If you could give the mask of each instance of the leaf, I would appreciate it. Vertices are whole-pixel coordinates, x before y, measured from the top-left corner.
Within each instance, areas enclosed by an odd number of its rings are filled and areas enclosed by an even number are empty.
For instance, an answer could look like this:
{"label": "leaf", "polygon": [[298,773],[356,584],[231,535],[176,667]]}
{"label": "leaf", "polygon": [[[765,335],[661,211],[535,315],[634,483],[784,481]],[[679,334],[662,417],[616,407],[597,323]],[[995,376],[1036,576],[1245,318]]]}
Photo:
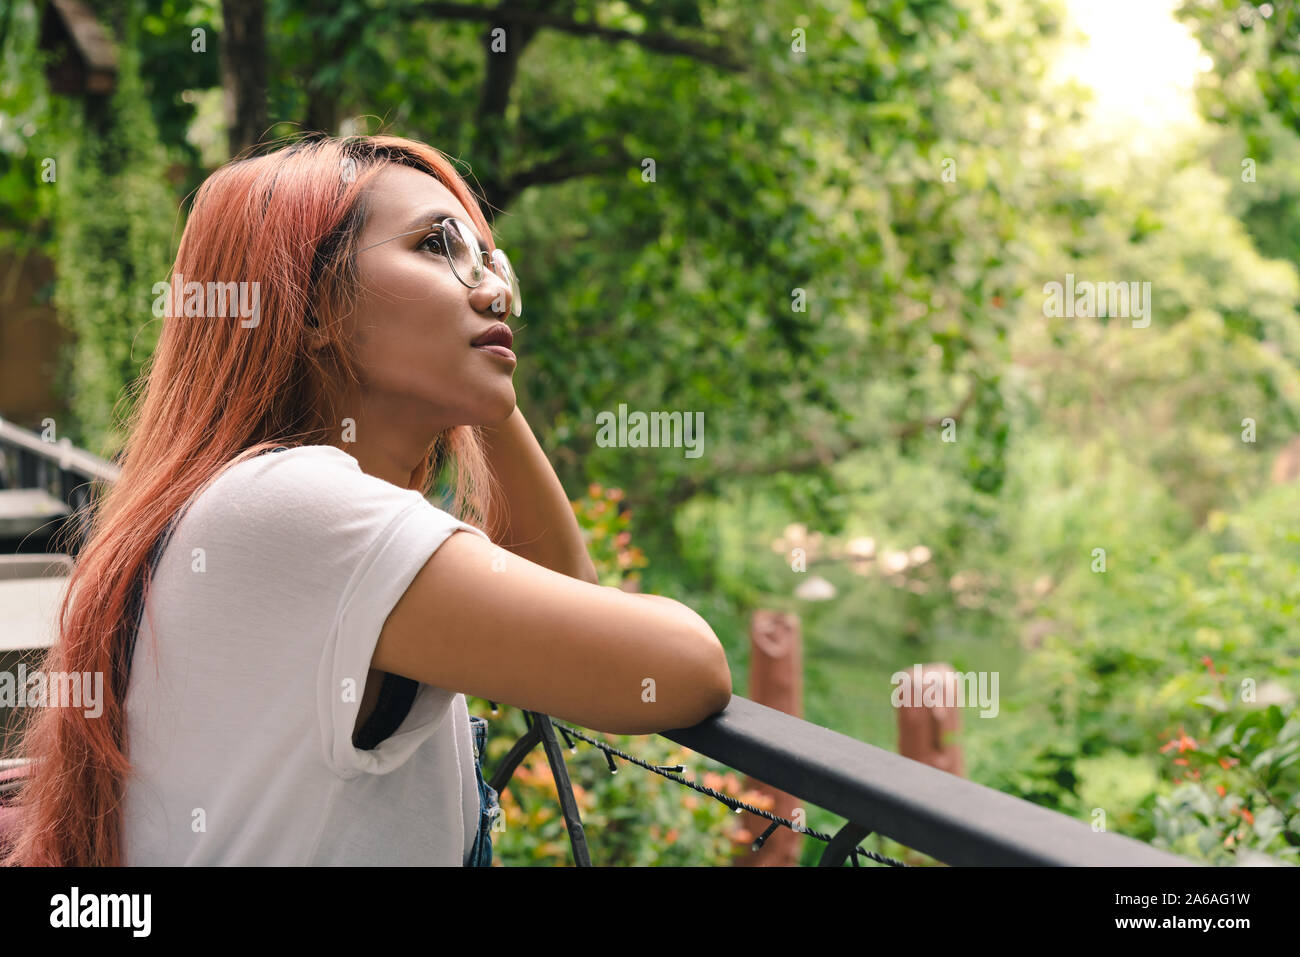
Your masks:
{"label": "leaf", "polygon": [[1221,842],[1220,836],[1214,831],[1207,828],[1198,835],[1196,841],[1198,850],[1204,855],[1208,855],[1218,848]]}
{"label": "leaf", "polygon": [[1277,752],[1275,748],[1270,748],[1261,752],[1251,761],[1250,766],[1253,771],[1259,771],[1273,763]]}
{"label": "leaf", "polygon": [[1279,733],[1277,739],[1279,743],[1296,739],[1300,740],[1300,717],[1292,717]]}
{"label": "leaf", "polygon": [[1282,831],[1284,824],[1283,814],[1275,808],[1270,806],[1263,809],[1256,814],[1253,827],[1255,833],[1259,838],[1261,845],[1266,845],[1278,834]]}

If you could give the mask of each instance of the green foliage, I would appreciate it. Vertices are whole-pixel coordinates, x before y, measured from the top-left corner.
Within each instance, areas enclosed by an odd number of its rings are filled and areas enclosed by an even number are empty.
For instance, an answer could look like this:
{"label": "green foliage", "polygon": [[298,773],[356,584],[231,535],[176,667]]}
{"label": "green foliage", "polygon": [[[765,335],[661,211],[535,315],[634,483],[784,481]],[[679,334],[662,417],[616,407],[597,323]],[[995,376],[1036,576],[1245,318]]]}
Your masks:
{"label": "green foliage", "polygon": [[148,93],[140,81],[136,47],[129,41],[122,46],[116,90],[107,104],[91,102],[85,108],[59,99],[39,142],[54,161],[54,181],[44,187],[54,194],[53,208],[56,281],[54,304],[74,339],[58,381],[64,390],[75,421],[61,431],[83,446],[114,455],[124,439],[119,426],[130,407],[119,405],[124,387],[133,383],[156,343],[159,326],[152,320],[153,284],[168,279],[171,235],[178,209],[167,180],[165,155],[150,112]]}
{"label": "green foliage", "polygon": [[37,51],[39,20],[35,4],[15,3],[6,7],[0,17],[0,114],[3,120],[0,124],[0,250],[26,251],[45,248],[50,238],[50,223],[55,191],[41,179],[46,155],[29,147],[29,140],[37,136],[52,109],[42,73],[42,60]]}
{"label": "green foliage", "polygon": [[623,489],[613,488],[605,489],[592,482],[586,495],[573,502],[573,510],[585,537],[587,549],[600,575],[600,584],[613,587],[634,586],[639,579],[638,570],[648,564],[643,552],[631,544],[631,511],[618,506],[624,497]]}
{"label": "green foliage", "polygon": [[[1283,713],[1271,698],[1292,710],[1300,680],[1300,657],[1286,642],[1299,595],[1300,538],[1288,529],[1299,515],[1291,494],[1279,489],[1232,516],[1214,512],[1209,525],[1178,548],[1161,547],[1141,540],[1150,527],[1136,530],[1110,553],[1104,574],[1082,560],[1041,611],[1053,614],[1053,626],[1040,651],[1027,662],[1026,682],[1054,693],[1025,704],[1021,738],[1012,746],[1001,728],[996,730],[1006,763],[991,777],[1003,788],[1084,816],[1100,805],[1113,826],[1148,839],[1160,838],[1183,853],[1218,861],[1244,847],[1271,854],[1300,845],[1288,811],[1283,831],[1239,830],[1223,845],[1240,821],[1226,822],[1225,813],[1273,816],[1268,807],[1284,810],[1296,792],[1294,728],[1283,729]],[[1146,794],[1132,788],[1084,791],[1079,783],[1089,762],[1124,755],[1161,775]],[[1031,764],[1057,764],[1062,775],[1056,784],[1019,780],[1027,754]],[[1210,792],[1216,786],[1237,797],[1226,805]],[[1186,783],[1206,792],[1192,802]],[[1208,847],[1209,831],[1218,835],[1219,845]],[[1203,827],[1193,827],[1187,815],[1198,815]]]}
{"label": "green foliage", "polygon": [[119,428],[135,398],[127,391],[152,353],[159,329],[152,316],[153,284],[168,279],[174,233],[183,225],[178,215],[180,191],[198,185],[197,169],[184,172],[178,189],[173,160],[191,164],[197,154],[184,135],[194,111],[180,96],[189,83],[215,83],[215,48],[205,55],[190,53],[190,25],[211,24],[206,15],[215,5],[177,0],[145,13],[137,2],[124,5],[125,36],[117,38],[118,72],[112,96],[56,97],[47,92],[42,70],[48,56],[38,51],[39,5],[23,1],[7,6],[3,16],[4,71],[0,91],[0,248],[37,249],[53,256],[57,272],[52,302],[73,340],[61,359],[56,384],[71,411],[72,421],[56,423],[59,434],[107,456],[115,455],[125,437]]}
{"label": "green foliage", "polygon": [[1191,27],[1215,67],[1197,86],[1203,114],[1228,132],[1228,145],[1219,154],[1220,167],[1230,174],[1243,222],[1266,255],[1300,261],[1300,105],[1300,10],[1292,0],[1270,3],[1235,0],[1183,0],[1178,13]]}
{"label": "green foliage", "polygon": [[1168,795],[1159,795],[1155,806],[1156,844],[1187,856],[1202,857],[1214,863],[1233,863],[1244,848],[1293,864],[1300,860],[1300,717],[1287,718],[1277,705],[1235,713],[1228,702],[1212,699],[1206,702],[1215,715],[1203,724],[1209,737],[1199,742],[1183,732],[1161,750],[1176,747],[1174,762],[1187,769],[1184,782]]}

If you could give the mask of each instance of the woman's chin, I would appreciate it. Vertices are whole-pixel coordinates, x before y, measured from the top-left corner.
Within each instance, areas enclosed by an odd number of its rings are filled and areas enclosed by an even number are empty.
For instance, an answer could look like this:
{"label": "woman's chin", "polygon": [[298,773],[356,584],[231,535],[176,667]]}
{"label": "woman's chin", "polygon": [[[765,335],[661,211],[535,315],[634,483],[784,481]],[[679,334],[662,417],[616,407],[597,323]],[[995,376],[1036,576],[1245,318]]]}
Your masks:
{"label": "woman's chin", "polygon": [[481,405],[481,424],[498,424],[503,422],[513,414],[517,404],[517,398],[512,382],[506,380],[505,388],[486,398]]}

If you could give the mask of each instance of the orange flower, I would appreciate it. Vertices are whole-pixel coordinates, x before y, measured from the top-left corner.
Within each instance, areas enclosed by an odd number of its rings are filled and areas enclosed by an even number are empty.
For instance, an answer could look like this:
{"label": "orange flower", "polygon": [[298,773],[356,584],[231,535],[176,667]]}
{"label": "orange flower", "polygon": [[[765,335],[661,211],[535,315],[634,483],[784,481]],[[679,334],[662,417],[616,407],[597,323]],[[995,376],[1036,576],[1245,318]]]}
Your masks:
{"label": "orange flower", "polygon": [[607,497],[611,500],[616,502],[622,500],[624,496],[624,491],[620,488],[612,488],[608,490]]}
{"label": "orange flower", "polygon": [[672,828],[665,834],[665,839],[666,843],[671,844],[675,843],[679,836],[679,830],[676,828]]}
{"label": "orange flower", "polygon": [[1176,740],[1172,738],[1159,750],[1163,753],[1176,746],[1180,754],[1189,750],[1197,750],[1197,745],[1196,741],[1187,735],[1181,726],[1179,736]]}
{"label": "orange flower", "polygon": [[1218,673],[1215,670],[1214,664],[1210,656],[1207,655],[1202,657],[1201,661],[1207,668],[1210,674],[1214,675]]}
{"label": "orange flower", "polygon": [[1224,797],[1226,794],[1226,789],[1224,785],[1219,785],[1215,788],[1217,792],[1220,797]]}
{"label": "orange flower", "polygon": [[594,498],[602,496],[602,488],[599,484],[591,483],[588,490],[590,496]]}
{"label": "orange flower", "polygon": [[1239,759],[1229,757],[1227,758],[1221,758],[1219,762],[1224,769],[1229,769],[1233,766],[1239,763]]}
{"label": "orange flower", "polygon": [[1253,826],[1254,822],[1254,817],[1250,810],[1242,807],[1240,810],[1241,815],[1247,822]]}
{"label": "orange flower", "polygon": [[721,775],[716,772],[710,771],[705,773],[703,780],[703,786],[716,791],[722,791],[724,782]]}
{"label": "orange flower", "polygon": [[1183,766],[1187,766],[1189,762],[1184,758],[1177,758],[1172,761],[1176,765]]}
{"label": "orange flower", "polygon": [[693,794],[685,797],[683,801],[683,806],[689,810],[695,810],[699,805],[698,799]]}

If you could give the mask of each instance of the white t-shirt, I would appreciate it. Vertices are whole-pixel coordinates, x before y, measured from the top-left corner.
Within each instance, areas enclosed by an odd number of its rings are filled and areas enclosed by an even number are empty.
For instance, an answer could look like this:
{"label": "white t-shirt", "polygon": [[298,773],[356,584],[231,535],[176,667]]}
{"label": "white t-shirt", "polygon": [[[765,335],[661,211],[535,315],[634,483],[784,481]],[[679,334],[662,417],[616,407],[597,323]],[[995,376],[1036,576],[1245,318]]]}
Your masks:
{"label": "white t-shirt", "polygon": [[128,751],[133,768],[125,794],[125,861],[130,865],[465,865],[481,815],[465,695],[421,683],[405,721],[373,750],[358,750],[351,741],[375,645],[388,614],[430,556],[457,529],[488,537],[411,491],[362,472],[356,458],[333,446],[308,446],[260,455],[231,467],[193,500],[158,562],[135,649],[127,702]]}

